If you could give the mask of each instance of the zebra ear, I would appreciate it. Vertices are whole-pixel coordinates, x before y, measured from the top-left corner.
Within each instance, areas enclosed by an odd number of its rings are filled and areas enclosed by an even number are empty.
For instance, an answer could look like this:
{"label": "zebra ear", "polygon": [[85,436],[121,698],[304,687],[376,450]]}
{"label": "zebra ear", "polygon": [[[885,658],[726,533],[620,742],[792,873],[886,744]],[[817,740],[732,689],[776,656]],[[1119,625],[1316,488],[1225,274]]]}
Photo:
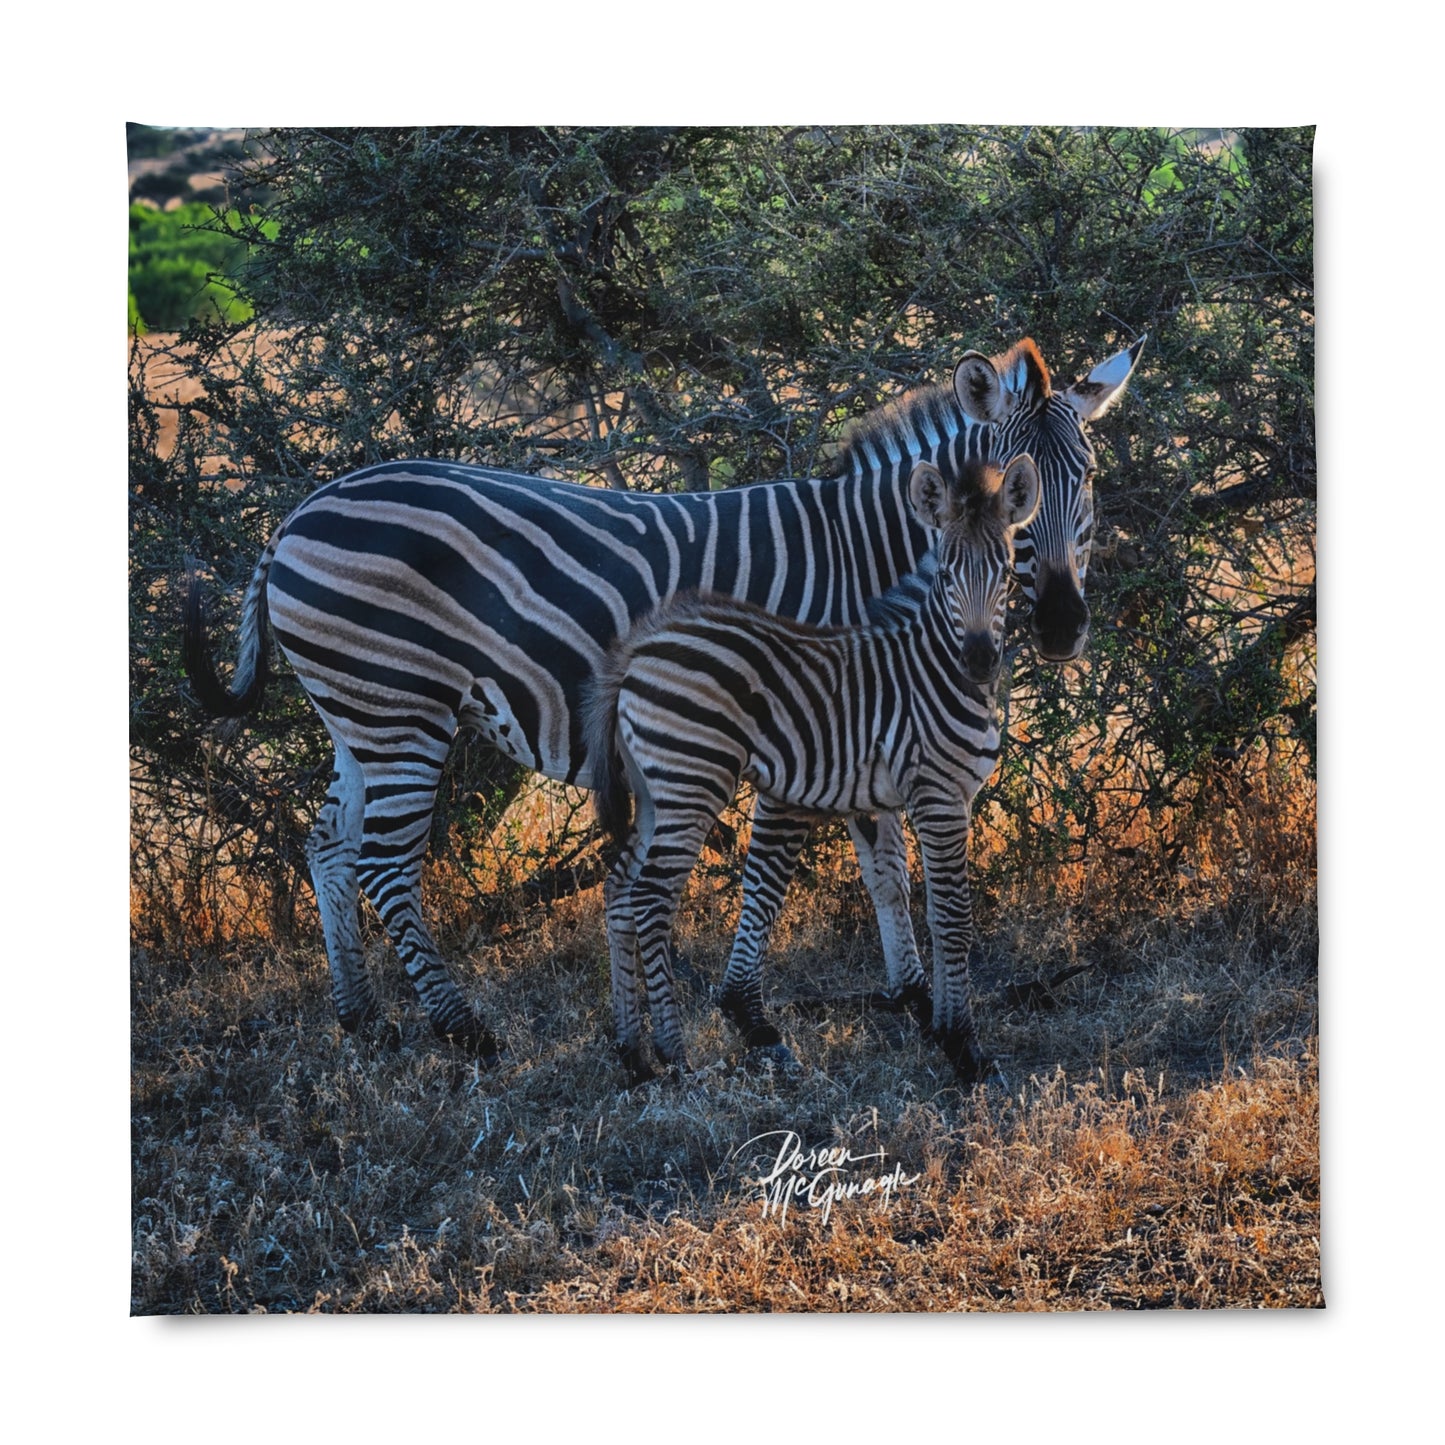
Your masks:
{"label": "zebra ear", "polygon": [[1089,422],[1104,414],[1122,394],[1143,349],[1148,336],[1142,336],[1133,345],[1096,366],[1085,379],[1066,389],[1063,394],[1083,422]]}
{"label": "zebra ear", "polygon": [[915,466],[909,480],[909,498],[918,519],[925,528],[940,530],[952,519],[954,509],[951,495],[941,472],[934,466],[924,461]]}
{"label": "zebra ear", "polygon": [[968,351],[954,368],[953,385],[956,398],[965,415],[975,422],[985,424],[999,421],[1007,412],[1000,378],[991,359],[976,351]]}
{"label": "zebra ear", "polygon": [[960,406],[973,421],[984,423],[998,422],[1023,406],[1033,406],[1051,394],[1050,372],[1032,338],[1025,338],[998,357],[993,359],[970,350],[960,361],[954,372],[954,391]]}
{"label": "zebra ear", "polygon": [[997,497],[996,505],[1001,519],[1007,528],[1016,529],[1027,525],[1037,513],[1041,497],[1041,481],[1035,464],[1029,455],[1023,454],[1013,460],[1005,472]]}

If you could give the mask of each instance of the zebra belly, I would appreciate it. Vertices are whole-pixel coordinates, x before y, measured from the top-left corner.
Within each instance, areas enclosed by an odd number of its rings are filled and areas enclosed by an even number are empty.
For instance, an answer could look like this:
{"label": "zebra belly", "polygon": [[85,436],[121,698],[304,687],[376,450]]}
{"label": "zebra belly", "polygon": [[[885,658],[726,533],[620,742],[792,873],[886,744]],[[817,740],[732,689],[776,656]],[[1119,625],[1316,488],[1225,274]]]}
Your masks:
{"label": "zebra belly", "polygon": [[773,758],[755,757],[744,771],[744,779],[772,800],[800,810],[830,816],[849,816],[895,810],[904,806],[904,798],[891,769],[881,752],[876,752],[860,767],[839,769],[835,777],[824,781],[810,781],[789,777]]}
{"label": "zebra belly", "polygon": [[[773,759],[758,757],[752,761],[743,775],[763,794],[794,809],[826,815],[851,816],[903,809],[909,802],[895,766],[879,746],[862,766],[854,769],[841,768],[835,778],[819,785],[788,777]],[[907,770],[913,774],[923,771],[957,786],[968,806],[996,769],[999,738],[996,729],[990,728],[980,739],[984,754],[915,758]]]}

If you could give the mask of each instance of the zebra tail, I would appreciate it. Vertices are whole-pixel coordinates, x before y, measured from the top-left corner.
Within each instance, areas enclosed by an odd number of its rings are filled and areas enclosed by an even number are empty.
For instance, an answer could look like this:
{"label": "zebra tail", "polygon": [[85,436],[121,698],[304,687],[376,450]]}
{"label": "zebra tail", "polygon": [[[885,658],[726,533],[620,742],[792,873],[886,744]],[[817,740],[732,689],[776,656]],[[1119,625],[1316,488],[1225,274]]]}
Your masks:
{"label": "zebra tail", "polygon": [[251,712],[259,701],[269,675],[266,634],[269,619],[266,597],[266,582],[278,538],[273,538],[253,573],[242,606],[239,653],[230,688],[219,680],[211,655],[204,610],[204,588],[195,563],[188,560],[188,582],[183,640],[183,667],[199,706],[212,716],[235,717]]}
{"label": "zebra tail", "polygon": [[620,645],[615,647],[598,671],[587,707],[585,722],[587,749],[592,779],[592,799],[598,826],[619,850],[626,843],[632,822],[631,791],[617,746],[618,700],[628,649]]}

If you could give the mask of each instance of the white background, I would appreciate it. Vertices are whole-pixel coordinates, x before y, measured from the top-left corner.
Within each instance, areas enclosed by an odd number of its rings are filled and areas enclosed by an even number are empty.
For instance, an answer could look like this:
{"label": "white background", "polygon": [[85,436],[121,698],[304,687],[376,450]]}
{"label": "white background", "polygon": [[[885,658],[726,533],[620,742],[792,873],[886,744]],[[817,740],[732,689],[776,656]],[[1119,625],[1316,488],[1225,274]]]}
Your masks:
{"label": "white background", "polygon": [[[1426,1336],[1439,1312],[1439,922],[1441,520],[1435,359],[1440,333],[1438,37],[1416,6],[1167,8],[1158,3],[876,6],[511,5],[500,19],[479,0],[469,5],[125,7],[117,18],[35,13],[7,39],[3,337],[6,499],[0,665],[4,726],[4,1129],[0,1289],[10,1341],[7,1416],[50,1438],[86,1429],[205,1441],[329,1434],[458,1438],[669,1435],[731,1440],[1000,1435],[1025,1440],[1260,1438],[1367,1430],[1382,1440],[1416,1438],[1429,1420]],[[797,1319],[129,1319],[124,401],[121,314],[126,120],[157,124],[938,121],[1240,126],[1315,123],[1320,353],[1323,1026],[1326,1311],[1289,1314]]]}

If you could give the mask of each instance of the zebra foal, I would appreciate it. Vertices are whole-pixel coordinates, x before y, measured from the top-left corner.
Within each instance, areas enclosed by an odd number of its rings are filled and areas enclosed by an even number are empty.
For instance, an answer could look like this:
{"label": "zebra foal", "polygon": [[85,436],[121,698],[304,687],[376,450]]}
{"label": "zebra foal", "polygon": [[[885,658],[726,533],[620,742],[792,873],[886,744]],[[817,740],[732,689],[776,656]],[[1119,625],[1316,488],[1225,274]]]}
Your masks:
{"label": "zebra foal", "polygon": [[[923,856],[934,957],[932,1029],[962,1080],[975,1083],[987,1072],[970,1007],[967,960],[974,930],[966,865],[972,800],[996,766],[1000,739],[995,707],[1014,534],[1035,516],[1042,491],[1033,459],[1024,454],[1002,471],[987,463],[968,463],[951,483],[929,462],[913,467],[907,490],[913,513],[935,539],[925,562],[927,589],[903,588],[877,621],[859,627],[820,629],[779,617],[742,601],[686,596],[667,602],[613,647],[601,669],[586,717],[599,823],[623,847],[604,888],[618,1050],[634,1080],[650,1076],[642,1045],[637,969],[646,981],[656,1053],[669,1064],[684,1063],[682,1033],[672,987],[669,938],[682,891],[713,823],[746,779],[768,803],[810,817],[908,810]],[[786,889],[788,869],[762,906],[765,926],[750,935],[755,966]]]}

